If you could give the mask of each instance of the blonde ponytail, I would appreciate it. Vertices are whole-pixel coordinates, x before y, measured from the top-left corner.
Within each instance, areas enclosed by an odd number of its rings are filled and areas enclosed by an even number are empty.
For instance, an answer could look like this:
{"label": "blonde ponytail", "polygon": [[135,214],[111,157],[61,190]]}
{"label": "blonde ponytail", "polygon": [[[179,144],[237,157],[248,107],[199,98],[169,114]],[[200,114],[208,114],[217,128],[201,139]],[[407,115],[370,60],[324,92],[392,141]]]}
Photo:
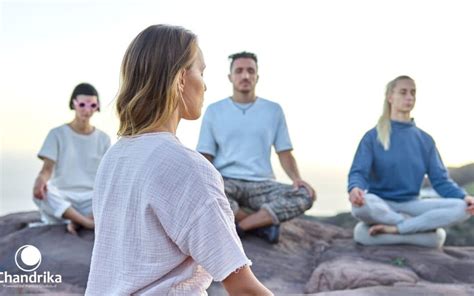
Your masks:
{"label": "blonde ponytail", "polygon": [[391,122],[391,105],[388,99],[399,80],[406,80],[406,79],[414,81],[411,77],[404,75],[399,76],[388,83],[386,87],[385,98],[384,102],[382,115],[380,117],[376,126],[377,136],[377,140],[379,141],[386,151],[390,148]]}

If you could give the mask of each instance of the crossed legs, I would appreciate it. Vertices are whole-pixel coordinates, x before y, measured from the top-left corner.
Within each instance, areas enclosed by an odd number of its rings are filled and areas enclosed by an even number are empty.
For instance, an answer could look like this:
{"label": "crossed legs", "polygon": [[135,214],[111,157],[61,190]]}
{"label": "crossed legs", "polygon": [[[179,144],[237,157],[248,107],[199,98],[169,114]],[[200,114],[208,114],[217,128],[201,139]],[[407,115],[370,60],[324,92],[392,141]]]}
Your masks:
{"label": "crossed legs", "polygon": [[[312,206],[313,202],[306,189],[302,188],[295,191],[291,185],[282,184],[274,181],[266,181],[256,182],[225,178],[224,180],[225,186],[225,191],[232,209],[234,213],[237,224],[242,230],[246,231],[270,225],[277,225],[281,222],[286,221],[299,215]],[[246,213],[241,207],[251,209],[255,213]]]}
{"label": "crossed legs", "polygon": [[81,227],[92,229],[94,228],[94,221],[91,212],[91,200],[85,200],[79,203],[69,200],[54,190],[49,190],[46,197],[44,200],[33,199],[40,211],[43,223],[50,224],[56,224],[67,223],[67,231],[73,234],[77,234],[77,229]]}
{"label": "crossed legs", "polygon": [[[405,202],[396,202],[384,200],[373,194],[366,194],[365,199],[365,204],[360,207],[352,207],[352,215],[366,224],[366,226],[357,226],[354,233],[354,239],[364,244],[381,244],[404,243],[426,246],[440,246],[444,242],[445,234],[441,227],[445,227],[462,222],[468,219],[469,215],[466,211],[466,204],[463,200],[451,198],[439,199],[428,199],[416,200]],[[369,235],[362,234],[366,229]],[[371,225],[370,229],[367,225]]]}
{"label": "crossed legs", "polygon": [[237,213],[235,215],[235,219],[239,226],[242,230],[246,231],[257,228],[262,227],[268,226],[273,224],[273,219],[269,212],[262,208],[254,213],[250,214],[246,213],[242,209],[238,209]]}

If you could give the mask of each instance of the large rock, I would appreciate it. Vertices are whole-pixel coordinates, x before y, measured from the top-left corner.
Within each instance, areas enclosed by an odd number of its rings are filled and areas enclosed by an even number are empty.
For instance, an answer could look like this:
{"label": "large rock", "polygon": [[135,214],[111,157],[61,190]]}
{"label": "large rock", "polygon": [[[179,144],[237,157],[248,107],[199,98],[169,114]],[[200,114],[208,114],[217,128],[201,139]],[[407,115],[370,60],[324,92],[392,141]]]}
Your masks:
{"label": "large rock", "polygon": [[419,278],[415,272],[410,269],[400,267],[392,265],[364,259],[363,258],[345,257],[336,258],[332,260],[325,261],[317,266],[310,279],[306,285],[305,292],[310,293],[325,291],[353,289],[364,287],[381,285],[388,286],[398,283],[414,283],[418,282]]}
{"label": "large rock", "polygon": [[[463,186],[474,182],[474,163],[473,163],[458,167],[448,167],[449,175],[453,181],[454,180],[458,185]],[[427,187],[431,186],[430,182],[429,181],[426,177],[423,183],[423,187]]]}
{"label": "large rock", "polygon": [[472,164],[465,165],[461,167],[452,167],[448,168],[450,176],[453,180],[461,186],[464,186],[470,183],[474,182],[474,163],[470,163]]}
{"label": "large rock", "polygon": [[53,287],[40,286],[30,287],[26,286],[17,288],[0,287],[0,294],[7,295],[14,293],[22,294],[27,293],[47,292],[49,294],[56,292],[78,293],[83,295],[88,276],[94,235],[92,231],[81,231],[79,236],[74,236],[67,233],[64,225],[44,226],[40,227],[28,228],[28,223],[34,222],[38,222],[40,217],[38,212],[23,213],[8,215],[0,218],[0,272],[6,271],[10,274],[30,274],[20,270],[15,263],[15,254],[19,247],[26,245],[32,245],[36,247],[40,250],[42,258],[41,264],[36,271],[39,275],[48,272],[61,275],[63,283]]}
{"label": "large rock", "polygon": [[[243,239],[243,244],[247,254],[253,262],[252,270],[262,282],[278,295],[309,292],[320,295],[474,295],[474,247],[446,247],[441,250],[436,250],[406,246],[365,247],[352,242],[352,230],[304,218],[298,218],[282,224],[280,244],[270,245],[252,235]],[[27,224],[38,220],[39,215],[35,212],[8,215],[0,218],[0,272],[7,270],[10,274],[21,273],[14,262],[14,254],[21,245],[30,244],[38,247],[42,254],[42,262],[37,272],[49,271],[53,273],[62,275],[63,283],[56,286],[8,287],[0,286],[0,295],[36,293],[59,294],[83,294],[87,280],[93,242],[93,231],[81,231],[77,237],[66,233],[64,226],[46,226],[27,229]],[[226,295],[220,283],[214,283],[208,291],[210,295]]]}

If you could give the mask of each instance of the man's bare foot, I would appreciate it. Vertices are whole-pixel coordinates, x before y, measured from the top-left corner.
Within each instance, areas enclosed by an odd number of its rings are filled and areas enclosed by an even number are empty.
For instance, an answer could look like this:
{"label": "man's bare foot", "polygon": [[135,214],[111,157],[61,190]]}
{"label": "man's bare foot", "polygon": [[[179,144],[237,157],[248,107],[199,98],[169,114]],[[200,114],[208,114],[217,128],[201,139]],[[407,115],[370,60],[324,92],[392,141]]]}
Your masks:
{"label": "man's bare foot", "polygon": [[374,225],[369,228],[369,234],[373,236],[375,235],[382,234],[399,234],[398,229],[397,227],[393,225],[389,225],[377,224],[378,225]]}
{"label": "man's bare foot", "polygon": [[80,226],[77,224],[73,222],[69,222],[71,223],[68,223],[66,228],[69,233],[73,235],[78,235],[77,230],[78,230]]}

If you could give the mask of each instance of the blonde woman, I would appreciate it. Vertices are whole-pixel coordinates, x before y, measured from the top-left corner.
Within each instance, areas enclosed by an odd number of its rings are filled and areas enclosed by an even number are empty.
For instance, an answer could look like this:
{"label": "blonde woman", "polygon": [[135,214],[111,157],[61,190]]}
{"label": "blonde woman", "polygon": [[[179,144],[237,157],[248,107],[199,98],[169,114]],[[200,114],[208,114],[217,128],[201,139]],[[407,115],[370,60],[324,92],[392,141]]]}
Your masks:
{"label": "blonde woman", "polygon": [[101,163],[96,180],[96,189],[93,202],[93,211],[96,219],[95,240],[86,295],[126,295],[135,294],[158,295],[204,295],[212,280],[221,281],[230,295],[268,295],[272,294],[255,277],[249,267],[251,263],[245,254],[235,229],[233,215],[224,193],[223,181],[219,174],[202,155],[183,146],[175,135],[181,119],[194,120],[200,118],[205,86],[203,79],[205,63],[195,35],[180,27],[156,25],[143,30],[130,44],[123,59],[121,71],[121,85],[117,100],[117,109],[120,121],[119,140],[108,152]]}
{"label": "blonde woman", "polygon": [[[414,80],[407,76],[399,76],[387,84],[383,113],[376,127],[368,131],[359,144],[349,175],[348,191],[353,215],[362,222],[357,225],[354,232],[354,239],[363,244],[411,244],[432,247],[441,247],[445,239],[445,232],[441,228],[464,221],[474,214],[474,198],[470,196],[450,179],[431,136],[416,126],[411,114],[416,102],[416,88]],[[419,199],[419,193],[425,174],[428,176],[435,190],[446,199]]]}

